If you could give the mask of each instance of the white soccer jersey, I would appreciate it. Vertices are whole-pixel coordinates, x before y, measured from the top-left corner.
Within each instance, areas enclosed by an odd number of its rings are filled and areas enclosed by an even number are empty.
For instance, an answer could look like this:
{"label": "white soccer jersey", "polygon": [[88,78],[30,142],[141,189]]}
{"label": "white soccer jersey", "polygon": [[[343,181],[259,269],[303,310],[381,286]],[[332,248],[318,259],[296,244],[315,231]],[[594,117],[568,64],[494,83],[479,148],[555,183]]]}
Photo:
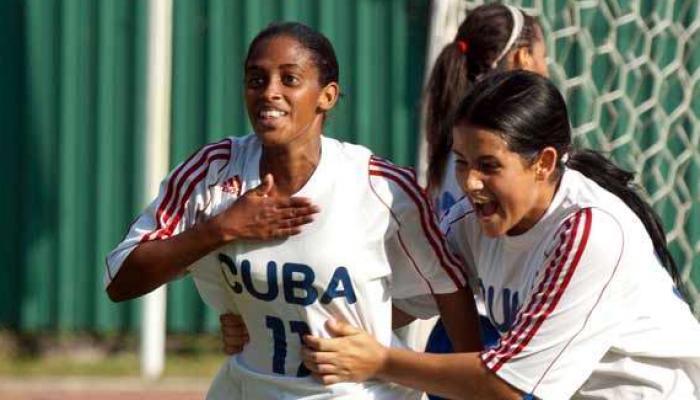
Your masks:
{"label": "white soccer jersey", "polygon": [[474,214],[465,201],[454,206],[442,224],[450,247],[474,268],[490,321],[500,330],[501,338],[496,347],[480,354],[484,364],[505,381],[525,392],[544,399],[655,399],[700,399],[700,326],[691,313],[688,305],[677,296],[671,279],[656,257],[652,243],[641,221],[621,200],[575,170],[566,170],[552,203],[545,215],[535,226],[522,235],[491,238],[484,235]]}
{"label": "white soccer jersey", "polygon": [[[412,398],[404,388],[379,383],[347,384],[327,388],[312,380],[300,359],[301,337],[307,333],[328,338],[324,323],[329,318],[344,320],[369,332],[385,345],[391,344],[391,298],[408,298],[433,293],[451,293],[464,284],[459,266],[447,250],[424,192],[420,189],[412,172],[371,155],[367,149],[323,137],[320,162],[310,179],[296,195],[310,198],[321,210],[312,223],[304,226],[301,234],[283,240],[267,241],[236,241],[209,254],[189,268],[203,300],[220,312],[234,311],[243,316],[251,341],[222,371],[211,393],[211,399],[223,385],[237,393],[226,398],[257,398],[265,393],[277,393],[276,398],[337,398],[346,394],[350,398]],[[260,184],[259,167],[262,146],[254,134],[239,139],[230,138],[203,148],[171,173],[162,184],[159,196],[132,226],[126,238],[108,257],[107,284],[116,273],[127,255],[142,241],[166,238],[226,209],[242,194]],[[246,373],[246,379],[234,378],[230,375]]]}
{"label": "white soccer jersey", "polygon": [[446,164],[444,175],[441,185],[431,194],[435,210],[439,217],[443,217],[455,203],[464,198],[464,194],[457,181],[455,173],[455,157],[454,153],[450,151]]}

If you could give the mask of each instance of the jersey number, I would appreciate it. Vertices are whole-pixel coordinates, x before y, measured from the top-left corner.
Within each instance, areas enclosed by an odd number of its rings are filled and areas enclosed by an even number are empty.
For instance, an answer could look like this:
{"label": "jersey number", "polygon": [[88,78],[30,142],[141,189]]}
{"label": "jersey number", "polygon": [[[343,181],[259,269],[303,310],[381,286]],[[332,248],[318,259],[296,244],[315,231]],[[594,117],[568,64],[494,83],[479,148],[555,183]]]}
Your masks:
{"label": "jersey number", "polygon": [[[284,323],[281,319],[271,316],[266,316],[266,327],[272,331],[273,341],[273,372],[279,374],[285,375],[285,361],[287,353],[287,348],[286,333]],[[299,335],[298,336],[301,343],[303,336],[310,333],[310,327],[303,321],[289,321],[290,333]],[[296,374],[297,377],[305,377],[310,375],[310,371],[302,362],[298,368]]]}

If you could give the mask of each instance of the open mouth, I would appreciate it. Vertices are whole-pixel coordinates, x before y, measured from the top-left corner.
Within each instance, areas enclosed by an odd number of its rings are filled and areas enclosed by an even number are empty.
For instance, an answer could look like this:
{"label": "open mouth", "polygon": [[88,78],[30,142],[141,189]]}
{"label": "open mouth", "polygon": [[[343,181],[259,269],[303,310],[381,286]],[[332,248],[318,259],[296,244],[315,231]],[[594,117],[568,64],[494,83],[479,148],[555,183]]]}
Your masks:
{"label": "open mouth", "polygon": [[472,203],[478,216],[481,218],[487,218],[495,214],[498,210],[498,203],[495,201],[484,199],[479,199],[477,200],[473,200]]}

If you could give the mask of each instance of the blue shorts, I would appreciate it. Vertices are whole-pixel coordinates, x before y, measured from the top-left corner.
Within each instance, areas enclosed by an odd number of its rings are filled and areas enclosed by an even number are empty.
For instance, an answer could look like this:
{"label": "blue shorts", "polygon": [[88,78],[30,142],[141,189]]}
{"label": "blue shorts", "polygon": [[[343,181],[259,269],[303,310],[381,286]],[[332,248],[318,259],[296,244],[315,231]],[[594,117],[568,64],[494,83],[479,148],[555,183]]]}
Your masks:
{"label": "blue shorts", "polygon": [[[452,353],[453,349],[451,343],[441,320],[438,320],[428,339],[425,352],[430,353]],[[480,333],[482,342],[486,348],[494,347],[497,343],[500,337],[499,333],[486,317],[480,315]],[[428,394],[428,398],[432,400],[445,400],[442,398],[435,395]]]}

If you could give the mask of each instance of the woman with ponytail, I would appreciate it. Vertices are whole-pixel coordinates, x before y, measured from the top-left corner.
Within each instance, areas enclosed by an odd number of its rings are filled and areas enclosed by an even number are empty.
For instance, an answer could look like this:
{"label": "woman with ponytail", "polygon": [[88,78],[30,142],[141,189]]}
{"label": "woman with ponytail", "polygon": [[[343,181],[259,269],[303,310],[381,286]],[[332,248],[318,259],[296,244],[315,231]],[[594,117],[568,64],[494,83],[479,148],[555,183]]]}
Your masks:
{"label": "woman with ponytail", "polygon": [[461,24],[453,41],[445,46],[436,60],[429,77],[425,95],[426,109],[426,127],[429,163],[428,172],[428,190],[435,202],[435,209],[442,215],[462,195],[454,179],[454,175],[452,171],[453,159],[450,155],[451,139],[451,129],[448,119],[468,88],[488,73],[499,70],[523,69],[547,76],[546,51],[542,29],[537,19],[512,6],[495,3],[480,6],[472,10]]}
{"label": "woman with ponytail", "polygon": [[[443,216],[456,201],[464,196],[457,182],[454,172],[454,157],[451,153],[452,138],[449,117],[468,89],[489,73],[501,70],[523,69],[547,76],[546,51],[542,29],[537,19],[512,6],[493,3],[483,5],[471,10],[460,26],[454,40],[443,48],[435,62],[430,75],[425,96],[426,106],[426,133],[428,145],[428,190],[438,216]],[[439,319],[427,341],[426,352],[450,353],[453,349],[442,323]],[[481,340],[486,348],[495,344],[499,335],[484,313],[483,300],[477,296],[477,303],[481,316],[480,321]]]}
{"label": "woman with ponytail", "polygon": [[477,82],[455,110],[451,121],[457,180],[467,198],[454,205],[442,223],[452,252],[462,258],[477,278],[488,316],[501,333],[497,346],[480,352],[445,354],[418,353],[383,347],[364,332],[341,322],[327,322],[332,339],[306,336],[305,364],[324,383],[381,379],[458,399],[567,399],[696,399],[700,396],[700,326],[677,290],[677,269],[669,253],[659,219],[631,184],[632,176],[595,151],[573,149],[566,104],[555,86],[543,76],[521,70],[492,74]]}

